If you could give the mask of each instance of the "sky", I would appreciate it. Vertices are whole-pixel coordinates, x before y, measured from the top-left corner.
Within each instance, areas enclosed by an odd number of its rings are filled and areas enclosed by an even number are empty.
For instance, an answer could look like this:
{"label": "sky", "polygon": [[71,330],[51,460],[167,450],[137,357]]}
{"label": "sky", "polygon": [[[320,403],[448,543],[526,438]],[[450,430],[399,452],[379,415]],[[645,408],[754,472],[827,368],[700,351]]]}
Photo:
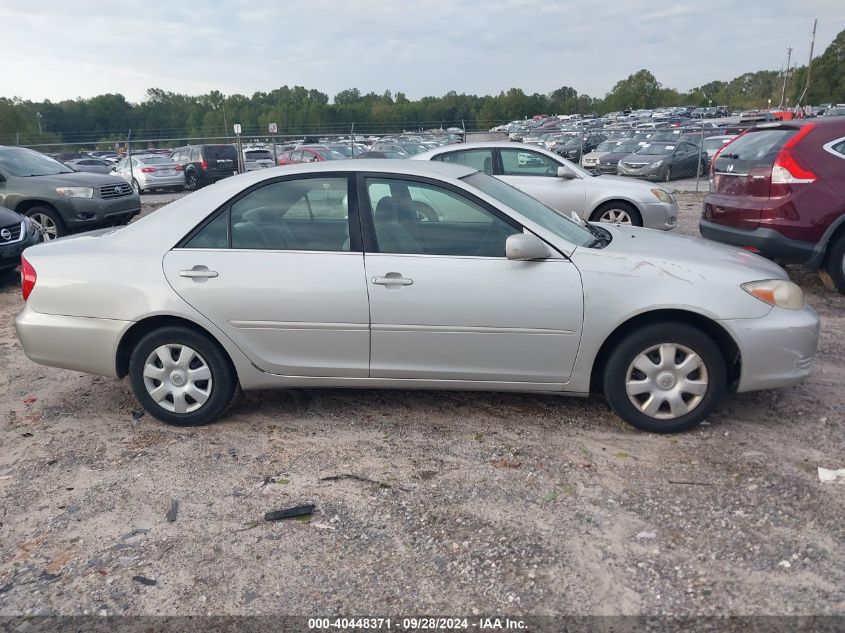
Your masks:
{"label": "sky", "polygon": [[3,27],[0,96],[52,101],[120,92],[133,102],[141,102],[148,87],[198,95],[213,90],[250,95],[285,85],[301,85],[333,95],[349,87],[364,92],[403,92],[411,99],[448,92],[494,94],[512,87],[545,94],[566,84],[592,96],[604,96],[617,81],[642,68],[649,69],[664,86],[686,90],[713,80],[728,80],[745,72],[767,69],[778,70],[786,63],[787,46],[794,46],[793,61],[807,63],[813,18],[819,19],[815,54],[820,54],[845,25],[845,0],[755,0],[744,2],[717,0],[613,0],[599,3],[562,0],[197,0],[193,2],[101,0],[46,0],[32,1],[4,0],[0,5],[0,23]]}

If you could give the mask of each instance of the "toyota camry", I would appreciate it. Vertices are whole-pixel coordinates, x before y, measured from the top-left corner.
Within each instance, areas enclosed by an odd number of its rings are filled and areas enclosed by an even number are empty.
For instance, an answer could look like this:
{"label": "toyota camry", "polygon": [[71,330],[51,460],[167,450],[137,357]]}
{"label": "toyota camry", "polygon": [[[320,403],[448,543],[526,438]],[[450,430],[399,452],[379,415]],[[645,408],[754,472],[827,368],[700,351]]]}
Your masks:
{"label": "toyota camry", "polygon": [[819,319],[781,267],[749,252],[700,239],[623,225],[582,223],[562,215],[502,181],[470,167],[431,161],[357,160],[292,165],[235,176],[172,203],[130,225],[57,240],[25,250],[22,265],[24,307],[15,320],[18,336],[29,359],[43,364],[117,378],[128,377],[137,399],[148,412],[171,425],[198,425],[220,418],[231,405],[239,388],[338,387],[491,390],[585,395],[601,390],[615,413],[637,428],[662,433],[692,428],[706,418],[729,391],[741,392],[792,385],[810,374],[818,337]]}

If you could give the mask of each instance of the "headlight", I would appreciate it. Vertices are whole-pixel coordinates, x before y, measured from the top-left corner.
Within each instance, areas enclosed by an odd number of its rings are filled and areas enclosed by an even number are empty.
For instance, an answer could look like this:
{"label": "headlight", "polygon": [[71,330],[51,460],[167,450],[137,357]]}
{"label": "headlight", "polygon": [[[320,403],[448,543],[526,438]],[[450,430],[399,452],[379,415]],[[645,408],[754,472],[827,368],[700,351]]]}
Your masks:
{"label": "headlight", "polygon": [[764,280],[745,283],[741,287],[747,292],[762,301],[771,305],[793,310],[797,310],[803,308],[805,304],[803,293],[800,287],[791,281],[785,280]]}
{"label": "headlight", "polygon": [[59,187],[55,189],[59,196],[73,198],[87,198],[89,199],[93,197],[93,188],[87,187]]}
{"label": "headlight", "polygon": [[658,200],[664,203],[672,203],[675,201],[670,194],[664,190],[659,188],[655,188],[650,190],[655,196]]}
{"label": "headlight", "polygon": [[658,160],[658,161],[652,163],[651,166],[652,167],[659,167],[663,162],[662,160]]}

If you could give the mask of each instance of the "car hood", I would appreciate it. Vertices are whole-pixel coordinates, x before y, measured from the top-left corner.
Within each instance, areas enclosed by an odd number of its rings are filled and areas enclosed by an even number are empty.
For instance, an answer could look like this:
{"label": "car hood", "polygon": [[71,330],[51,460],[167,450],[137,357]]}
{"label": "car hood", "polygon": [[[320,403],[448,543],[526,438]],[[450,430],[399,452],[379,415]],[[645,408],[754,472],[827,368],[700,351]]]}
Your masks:
{"label": "car hood", "polygon": [[626,152],[610,152],[612,153],[603,154],[600,158],[600,162],[605,163],[615,163],[626,156],[631,155]]}
{"label": "car hood", "polygon": [[602,249],[587,249],[579,247],[573,257],[577,265],[578,255],[587,252],[626,261],[622,270],[635,272],[639,271],[648,276],[667,277],[694,283],[703,280],[713,282],[744,283],[750,281],[770,279],[788,279],[787,273],[779,265],[746,250],[695,237],[643,228],[601,224],[613,235],[612,242]]}
{"label": "car hood", "polygon": [[650,183],[639,179],[613,175],[596,175],[585,179],[585,183],[588,191],[593,191],[606,192],[609,185],[612,185],[612,190],[615,195],[627,195],[650,202],[656,202],[658,201],[650,191],[656,188],[664,188],[654,183]]}
{"label": "car hood", "polygon": [[0,226],[7,226],[11,224],[19,223],[23,221],[23,217],[19,214],[9,209],[4,207],[0,207]]}
{"label": "car hood", "polygon": [[42,176],[20,177],[20,182],[32,182],[41,185],[62,187],[63,186],[76,186],[99,187],[106,185],[125,184],[124,180],[118,176],[113,175],[89,172],[71,172],[71,173]]}

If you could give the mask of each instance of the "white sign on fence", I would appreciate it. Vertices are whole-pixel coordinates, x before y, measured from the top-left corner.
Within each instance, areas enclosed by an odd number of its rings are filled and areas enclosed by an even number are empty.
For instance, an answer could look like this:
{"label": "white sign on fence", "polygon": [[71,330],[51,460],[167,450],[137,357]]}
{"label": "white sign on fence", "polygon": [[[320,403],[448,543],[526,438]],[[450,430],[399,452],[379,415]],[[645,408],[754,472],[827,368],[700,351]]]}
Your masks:
{"label": "white sign on fence", "polygon": [[269,123],[268,127],[269,131],[269,133],[274,134],[278,133],[278,127],[276,123]]}
{"label": "white sign on fence", "polygon": [[237,123],[239,124],[234,124],[233,129],[234,127],[234,132],[236,135],[240,135],[242,130],[241,124]]}

